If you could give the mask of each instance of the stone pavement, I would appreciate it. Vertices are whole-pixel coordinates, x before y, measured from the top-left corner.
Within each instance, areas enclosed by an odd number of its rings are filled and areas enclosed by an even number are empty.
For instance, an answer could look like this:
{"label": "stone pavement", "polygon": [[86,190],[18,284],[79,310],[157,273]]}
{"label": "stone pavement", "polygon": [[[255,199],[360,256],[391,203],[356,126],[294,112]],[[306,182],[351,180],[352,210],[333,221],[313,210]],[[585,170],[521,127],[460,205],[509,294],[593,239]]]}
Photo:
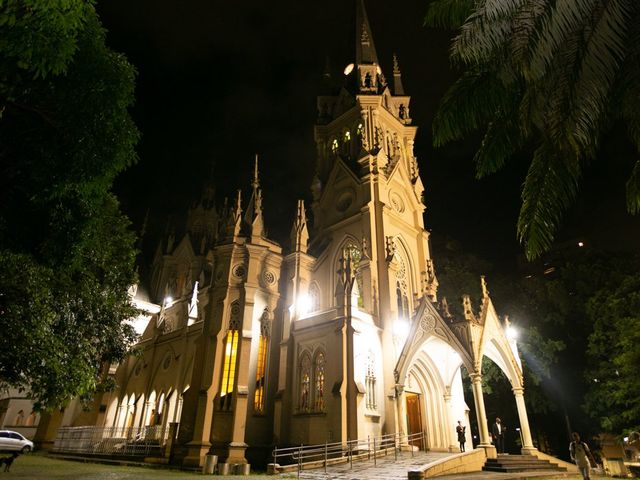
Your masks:
{"label": "stone pavement", "polygon": [[[450,453],[434,452],[415,452],[413,458],[410,452],[400,452],[396,461],[393,455],[377,459],[376,465],[374,465],[373,459],[354,463],[352,468],[348,463],[327,467],[327,473],[321,468],[313,470],[303,470],[298,478],[307,480],[365,480],[369,479],[382,480],[407,480],[407,472],[450,455]],[[536,477],[561,478],[571,476],[576,478],[580,475],[546,471],[548,472],[517,472],[509,473],[487,472],[476,472],[472,473],[447,475],[445,480],[523,480]],[[280,474],[280,478],[293,479],[298,477],[297,473]]]}
{"label": "stone pavement", "polygon": [[[416,451],[412,457],[411,452],[398,452],[397,462],[393,454],[377,458],[375,466],[373,458],[369,460],[354,462],[352,468],[349,463],[337,465],[328,466],[326,475],[323,467],[315,470],[303,470],[300,474],[300,479],[335,480],[357,480],[373,478],[377,480],[406,480],[408,471],[451,455],[450,453]],[[285,478],[297,478],[297,473],[280,474]]]}

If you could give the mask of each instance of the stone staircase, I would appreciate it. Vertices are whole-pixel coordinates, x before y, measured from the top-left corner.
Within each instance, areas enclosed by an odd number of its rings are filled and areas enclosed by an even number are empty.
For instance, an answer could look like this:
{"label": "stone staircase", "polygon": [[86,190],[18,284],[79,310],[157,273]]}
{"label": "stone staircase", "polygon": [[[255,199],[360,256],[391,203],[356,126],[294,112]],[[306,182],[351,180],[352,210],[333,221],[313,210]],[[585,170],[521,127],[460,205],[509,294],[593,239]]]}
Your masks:
{"label": "stone staircase", "polygon": [[566,468],[560,466],[538,458],[532,455],[521,455],[499,454],[497,459],[487,459],[482,471],[499,472],[515,472],[536,471],[565,472]]}

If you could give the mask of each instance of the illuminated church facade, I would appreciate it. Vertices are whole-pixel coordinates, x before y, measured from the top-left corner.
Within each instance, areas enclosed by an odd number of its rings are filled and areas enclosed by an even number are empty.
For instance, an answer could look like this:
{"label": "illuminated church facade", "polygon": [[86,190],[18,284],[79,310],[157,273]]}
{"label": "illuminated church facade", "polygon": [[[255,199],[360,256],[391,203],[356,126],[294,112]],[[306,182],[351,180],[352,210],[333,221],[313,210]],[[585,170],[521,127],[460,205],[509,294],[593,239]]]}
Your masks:
{"label": "illuminated church facade", "polygon": [[317,156],[311,206],[299,201],[292,225],[290,245],[285,248],[266,238],[257,160],[248,199],[241,194],[222,209],[215,207],[211,189],[189,211],[184,235],[169,234],[159,245],[153,261],[148,300],[136,299],[145,312],[136,354],[111,370],[119,389],[103,396],[94,414],[66,412],[62,425],[92,424],[107,427],[178,426],[171,460],[182,465],[201,466],[207,453],[217,453],[223,463],[247,463],[255,451],[269,451],[277,446],[338,442],[396,433],[403,435],[424,432],[420,448],[444,451],[459,451],[455,428],[458,419],[467,427],[467,444],[471,446],[468,407],[464,400],[461,367],[465,367],[471,378],[481,447],[494,457],[481,389],[483,355],[492,359],[510,379],[518,409],[524,451],[534,451],[524,401],[522,371],[514,340],[507,337],[504,323],[498,318],[483,279],[481,304],[473,308],[468,296],[463,297],[464,317],[451,316],[445,299],[438,297],[438,282],[424,220],[423,186],[413,148],[417,127],[412,124],[410,98],[404,91],[396,57],[390,83],[383,75],[364,8],[360,4],[357,14],[355,59],[345,70],[345,85],[317,99],[318,119],[315,129]]}

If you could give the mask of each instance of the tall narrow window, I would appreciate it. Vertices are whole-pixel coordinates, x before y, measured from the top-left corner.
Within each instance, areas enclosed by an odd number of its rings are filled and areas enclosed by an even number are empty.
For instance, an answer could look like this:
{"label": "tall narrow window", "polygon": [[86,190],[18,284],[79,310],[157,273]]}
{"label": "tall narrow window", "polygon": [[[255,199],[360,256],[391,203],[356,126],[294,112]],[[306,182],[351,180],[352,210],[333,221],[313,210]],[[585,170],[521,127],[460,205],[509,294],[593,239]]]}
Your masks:
{"label": "tall narrow window", "polygon": [[270,323],[268,311],[267,312],[266,308],[261,318],[261,330],[258,347],[256,374],[256,379],[254,399],[254,409],[256,413],[263,413],[265,404],[265,391],[267,364],[267,356],[270,333]]}
{"label": "tall narrow window", "polygon": [[301,359],[300,366],[300,405],[299,407],[300,411],[305,412],[310,410],[310,394],[311,372],[311,360],[308,353],[304,353]]}
{"label": "tall narrow window", "polygon": [[318,412],[324,411],[324,398],[325,376],[325,357],[324,353],[320,352],[316,355],[315,361],[314,382],[315,380],[314,397],[314,410]]}
{"label": "tall narrow window", "polygon": [[225,341],[225,345],[223,369],[223,373],[220,394],[220,404],[221,408],[227,409],[231,406],[231,402],[235,379],[238,341],[238,335],[240,324],[240,305],[235,301],[231,306],[229,327]]}
{"label": "tall narrow window", "polygon": [[310,312],[315,312],[320,310],[320,293],[318,285],[315,283],[311,283],[309,287],[309,294],[308,292],[310,307]]}
{"label": "tall narrow window", "polygon": [[406,265],[402,257],[396,252],[394,255],[394,259],[397,264],[396,279],[396,296],[398,311],[398,316],[408,321],[410,320],[410,312],[407,282],[407,270]]}
{"label": "tall narrow window", "polygon": [[344,258],[350,256],[352,263],[352,267],[355,274],[357,284],[358,288],[358,307],[363,308],[363,301],[362,294],[363,290],[362,277],[362,273],[359,268],[360,262],[362,258],[362,252],[358,246],[350,241],[344,245],[342,253]]}
{"label": "tall narrow window", "polygon": [[368,355],[367,362],[367,368],[365,380],[366,396],[366,407],[372,410],[375,410],[377,406],[376,397],[376,386],[375,363],[375,358],[371,350]]}

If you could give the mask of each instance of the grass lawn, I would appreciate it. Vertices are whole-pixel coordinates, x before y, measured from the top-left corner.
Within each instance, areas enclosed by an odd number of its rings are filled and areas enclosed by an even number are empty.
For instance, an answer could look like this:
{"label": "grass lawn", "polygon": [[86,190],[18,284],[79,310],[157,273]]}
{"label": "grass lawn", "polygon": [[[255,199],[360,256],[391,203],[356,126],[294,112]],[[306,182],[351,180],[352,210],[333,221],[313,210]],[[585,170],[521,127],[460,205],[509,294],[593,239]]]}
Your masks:
{"label": "grass lawn", "polygon": [[[22,455],[15,460],[8,475],[4,473],[4,464],[0,473],[0,479],[7,475],[6,479],[53,480],[69,480],[73,479],[92,480],[159,480],[165,479],[180,480],[193,480],[201,478],[231,479],[238,480],[244,477],[234,476],[204,476],[198,473],[176,471],[162,468],[153,468],[130,466],[110,465],[80,462],[47,457],[42,454],[34,454]],[[258,477],[258,474],[250,477]]]}

